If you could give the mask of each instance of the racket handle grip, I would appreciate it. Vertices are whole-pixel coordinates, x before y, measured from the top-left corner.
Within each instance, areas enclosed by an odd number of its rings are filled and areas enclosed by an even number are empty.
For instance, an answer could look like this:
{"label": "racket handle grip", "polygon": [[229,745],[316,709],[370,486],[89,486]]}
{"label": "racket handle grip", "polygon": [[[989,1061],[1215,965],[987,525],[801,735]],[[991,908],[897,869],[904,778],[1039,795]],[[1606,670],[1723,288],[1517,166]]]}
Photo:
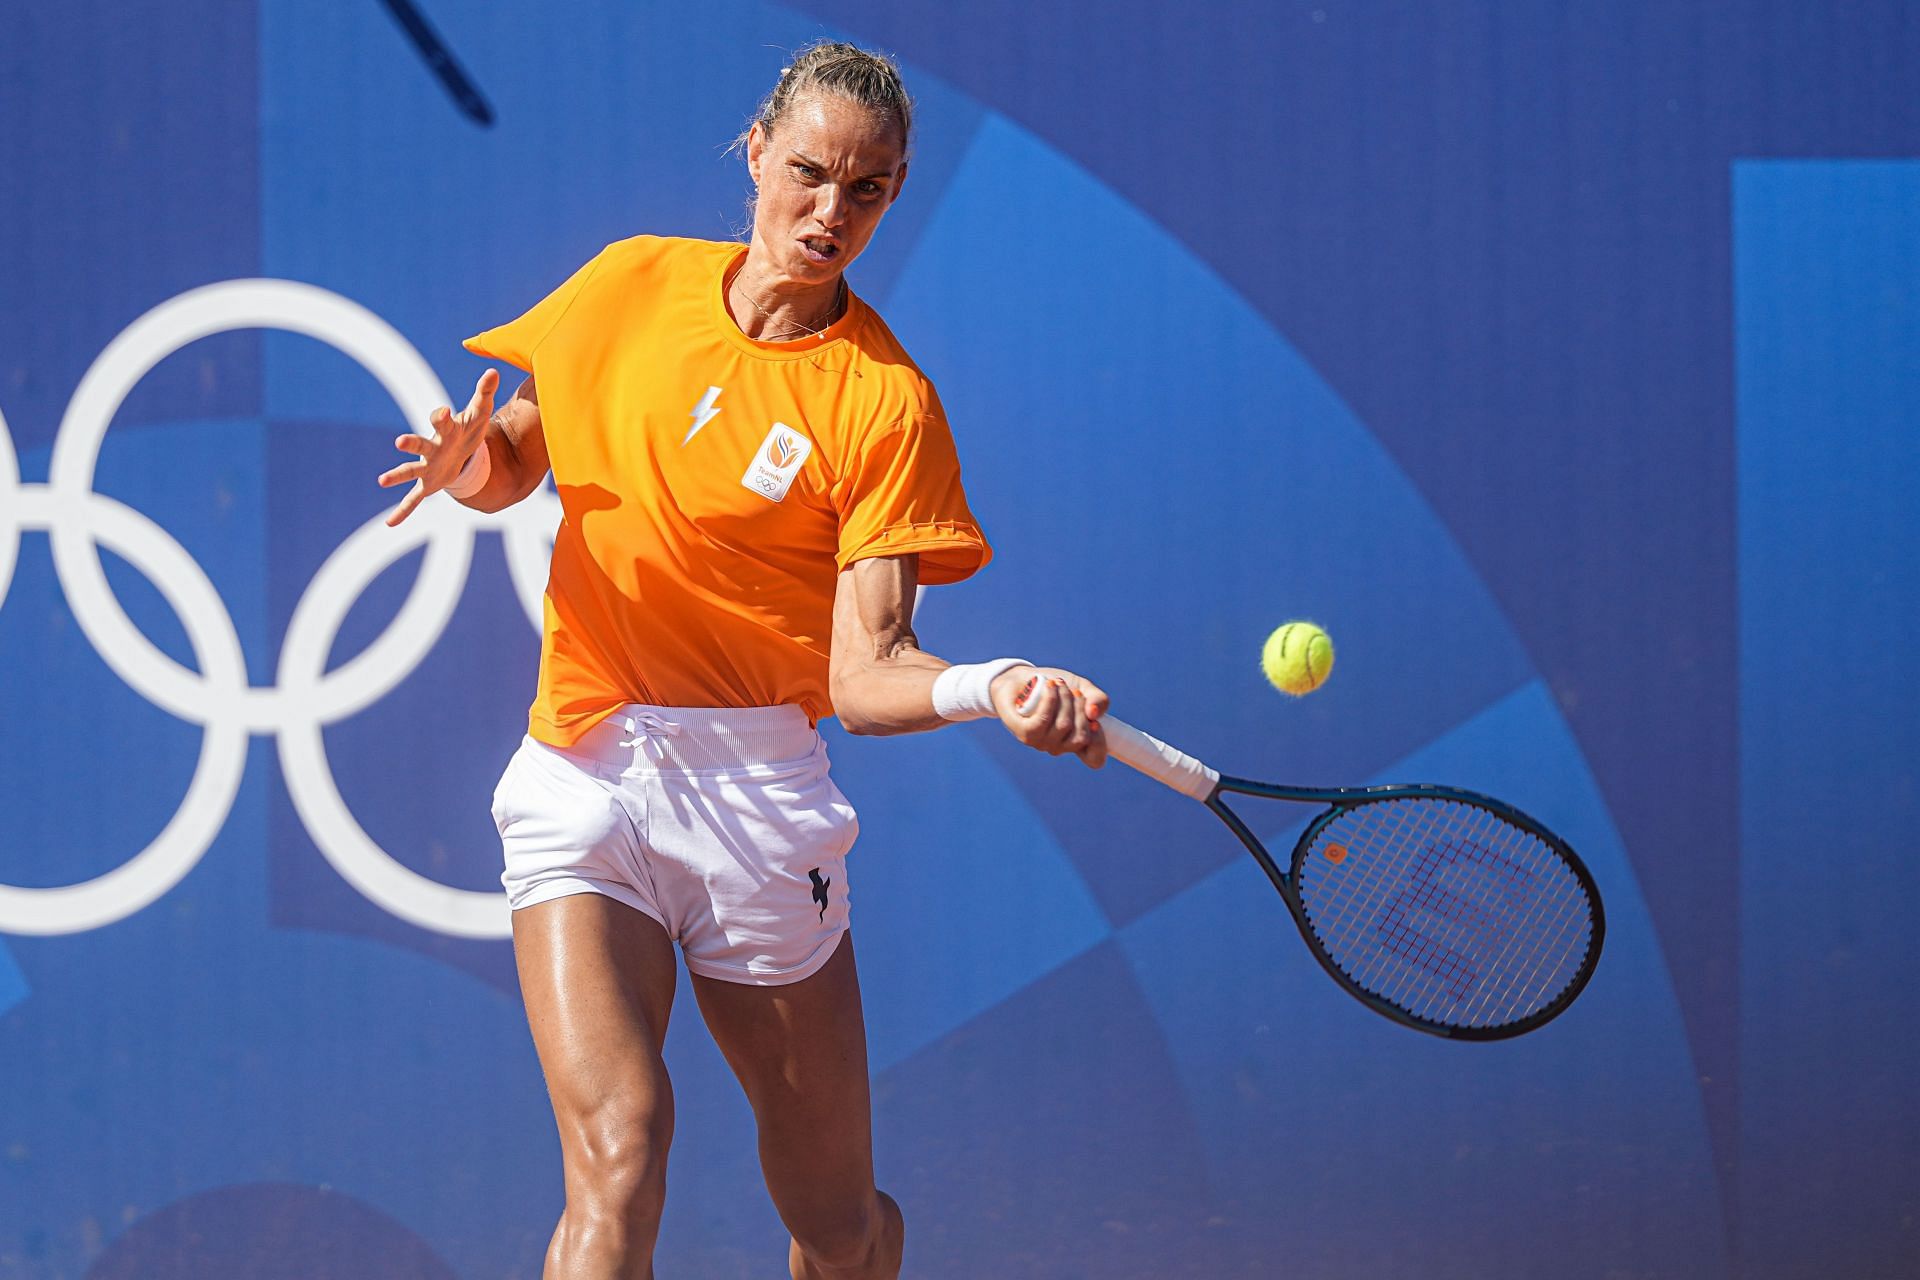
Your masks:
{"label": "racket handle grip", "polygon": [[[1211,799],[1221,775],[1200,761],[1111,715],[1101,718],[1099,723],[1106,737],[1110,756],[1170,788],[1204,803]],[[1031,714],[1029,703],[1039,684],[1038,676],[1028,680],[1016,699],[1016,709],[1023,714]]]}
{"label": "racket handle grip", "polygon": [[1198,801],[1204,802],[1211,799],[1221,775],[1203,762],[1110,715],[1101,718],[1100,725],[1107,738],[1108,750],[1112,757],[1155,780]]}

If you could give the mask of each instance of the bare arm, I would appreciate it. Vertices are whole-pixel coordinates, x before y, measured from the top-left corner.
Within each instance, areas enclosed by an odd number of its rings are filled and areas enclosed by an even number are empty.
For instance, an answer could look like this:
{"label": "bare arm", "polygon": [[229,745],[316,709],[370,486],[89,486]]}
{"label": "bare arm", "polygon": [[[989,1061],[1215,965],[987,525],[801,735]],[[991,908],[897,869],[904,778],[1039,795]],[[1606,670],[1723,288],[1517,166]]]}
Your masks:
{"label": "bare arm", "polygon": [[829,689],[841,724],[851,733],[884,735],[927,731],[946,723],[932,708],[932,681],[950,664],[921,651],[911,625],[918,571],[917,555],[858,560],[839,575],[834,606]]}
{"label": "bare arm", "polygon": [[[917,555],[858,560],[839,575],[834,607],[829,687],[837,716],[849,733],[889,735],[932,730],[948,723],[933,709],[933,681],[950,664],[921,650],[911,625],[918,571]],[[992,697],[1003,724],[1025,744],[1054,755],[1072,751],[1094,768],[1105,762],[1106,743],[1097,723],[1107,704],[1105,692],[1066,670],[1021,666],[1002,673],[994,680]],[[1046,678],[1027,715],[1015,710],[1013,701],[1029,679],[1037,675]]]}
{"label": "bare arm", "polygon": [[457,499],[472,509],[495,512],[525,498],[543,481],[549,467],[534,379],[528,377],[497,413],[492,402],[500,380],[496,369],[483,372],[468,406],[457,414],[444,405],[430,416],[434,435],[404,434],[395,440],[396,448],[418,456],[380,475],[378,483],[385,488],[410,483],[414,486],[387,520],[391,526],[403,522],[430,494],[454,484],[479,449],[487,449],[487,480],[477,491]]}

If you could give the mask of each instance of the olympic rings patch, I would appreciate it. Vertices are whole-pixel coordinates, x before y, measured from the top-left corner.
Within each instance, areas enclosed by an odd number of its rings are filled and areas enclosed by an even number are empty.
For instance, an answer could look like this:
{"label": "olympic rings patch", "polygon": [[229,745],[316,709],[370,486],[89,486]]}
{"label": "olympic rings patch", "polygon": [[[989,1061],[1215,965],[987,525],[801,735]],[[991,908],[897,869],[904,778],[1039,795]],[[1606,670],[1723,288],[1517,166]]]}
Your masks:
{"label": "olympic rings patch", "polygon": [[[194,775],[179,809],[152,843],[113,870],[84,883],[46,888],[0,885],[0,932],[27,935],[75,934],[118,922],[160,899],[199,862],[226,821],[242,780],[249,735],[273,733],[294,807],[323,856],[360,893],[390,913],[423,928],[458,937],[503,938],[511,932],[504,894],[452,888],[418,874],[381,849],[355,820],[338,790],[325,752],[323,729],[378,701],[414,671],[440,637],[465,586],[476,533],[499,532],[516,594],[536,630],[559,504],[548,487],[499,515],[483,515],[450,501],[428,502],[397,530],[377,516],[348,537],[327,559],[296,603],[272,687],[251,686],[235,621],[205,571],[173,537],[142,513],[93,490],[96,465],[109,425],[127,395],[160,360],[198,339],[242,328],[282,329],[328,343],[369,370],[394,400],[410,430],[429,435],[428,414],[451,399],[428,364],[398,330],[361,305],[317,286],[282,280],[242,278],[179,294],[140,317],[105,348],[83,376],[57,429],[47,484],[23,483],[10,431],[0,414],[0,608],[11,585],[23,530],[46,530],[58,579],[84,635],[117,676],[153,704],[205,731]],[[325,662],[353,602],[385,568],[424,543],[424,563],[401,609],[372,645],[332,672]],[[184,667],[153,645],[128,617],[109,587],[99,551],[105,546],[151,580],[184,625],[199,671]]]}

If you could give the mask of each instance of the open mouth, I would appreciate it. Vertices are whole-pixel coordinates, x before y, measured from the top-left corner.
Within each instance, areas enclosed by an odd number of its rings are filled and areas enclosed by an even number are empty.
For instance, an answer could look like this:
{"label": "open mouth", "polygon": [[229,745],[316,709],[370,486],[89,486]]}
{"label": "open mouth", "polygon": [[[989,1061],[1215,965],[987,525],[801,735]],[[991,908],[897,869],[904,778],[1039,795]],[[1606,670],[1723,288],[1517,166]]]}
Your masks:
{"label": "open mouth", "polygon": [[805,237],[799,241],[804,253],[813,262],[823,264],[835,261],[841,252],[841,246],[834,240],[823,237]]}

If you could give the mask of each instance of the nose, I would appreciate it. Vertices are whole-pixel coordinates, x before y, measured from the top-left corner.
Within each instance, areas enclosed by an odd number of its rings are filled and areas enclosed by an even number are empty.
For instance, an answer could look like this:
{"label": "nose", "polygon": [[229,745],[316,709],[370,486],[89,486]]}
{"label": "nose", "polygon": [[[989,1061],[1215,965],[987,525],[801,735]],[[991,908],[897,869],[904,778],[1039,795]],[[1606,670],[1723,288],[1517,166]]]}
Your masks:
{"label": "nose", "polygon": [[816,217],[824,229],[833,230],[847,222],[849,203],[847,195],[841,184],[829,183],[822,186],[816,202]]}

